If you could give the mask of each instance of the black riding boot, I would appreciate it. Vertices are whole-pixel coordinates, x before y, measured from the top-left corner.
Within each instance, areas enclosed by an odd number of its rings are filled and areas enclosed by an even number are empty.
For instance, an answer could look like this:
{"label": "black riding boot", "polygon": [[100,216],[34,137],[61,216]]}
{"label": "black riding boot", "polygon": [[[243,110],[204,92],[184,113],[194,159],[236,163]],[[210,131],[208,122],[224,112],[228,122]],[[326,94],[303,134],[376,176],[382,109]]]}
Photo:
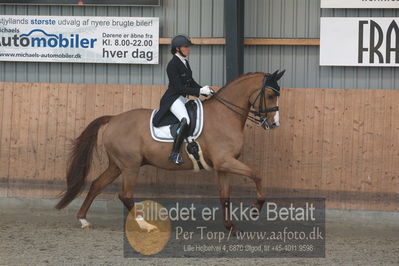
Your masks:
{"label": "black riding boot", "polygon": [[182,143],[187,136],[187,132],[189,129],[189,124],[188,126],[187,121],[184,117],[181,121],[179,126],[177,130],[177,134],[174,140],[173,148],[171,153],[169,157],[169,161],[174,163],[177,164],[182,164],[183,162],[180,152],[180,148]]}

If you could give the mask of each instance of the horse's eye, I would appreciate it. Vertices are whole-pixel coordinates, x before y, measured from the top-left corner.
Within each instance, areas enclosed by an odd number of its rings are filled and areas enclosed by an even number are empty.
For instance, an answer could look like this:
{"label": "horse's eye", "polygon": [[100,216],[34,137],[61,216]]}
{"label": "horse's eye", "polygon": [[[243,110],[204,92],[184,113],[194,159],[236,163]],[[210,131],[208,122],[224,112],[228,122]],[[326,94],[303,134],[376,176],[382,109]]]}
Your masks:
{"label": "horse's eye", "polygon": [[268,95],[268,99],[273,99],[274,97],[274,95]]}

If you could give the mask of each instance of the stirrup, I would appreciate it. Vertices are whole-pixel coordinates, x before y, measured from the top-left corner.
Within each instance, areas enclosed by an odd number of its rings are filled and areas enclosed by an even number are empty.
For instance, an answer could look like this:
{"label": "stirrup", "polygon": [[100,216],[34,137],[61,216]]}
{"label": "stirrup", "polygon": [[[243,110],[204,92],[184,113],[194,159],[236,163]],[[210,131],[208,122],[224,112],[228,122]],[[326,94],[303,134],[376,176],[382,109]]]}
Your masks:
{"label": "stirrup", "polygon": [[184,163],[183,159],[182,158],[180,153],[177,153],[172,151],[169,157],[169,161],[174,163],[178,165],[180,165]]}

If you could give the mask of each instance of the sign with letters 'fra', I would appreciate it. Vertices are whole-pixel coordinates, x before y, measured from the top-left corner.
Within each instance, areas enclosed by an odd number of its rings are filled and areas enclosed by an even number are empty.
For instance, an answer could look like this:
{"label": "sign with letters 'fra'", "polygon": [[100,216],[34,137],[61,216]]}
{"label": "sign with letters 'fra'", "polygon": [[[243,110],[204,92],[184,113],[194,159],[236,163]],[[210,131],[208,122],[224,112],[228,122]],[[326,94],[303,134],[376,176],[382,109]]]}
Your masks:
{"label": "sign with letters 'fra'", "polygon": [[354,18],[330,17],[322,17],[321,22],[320,47],[320,66],[374,66],[399,67],[399,18],[358,17]]}
{"label": "sign with letters 'fra'", "polygon": [[42,16],[0,16],[0,61],[60,62],[83,63],[109,63],[132,64],[158,64],[159,50],[159,18],[153,17],[96,17]]}

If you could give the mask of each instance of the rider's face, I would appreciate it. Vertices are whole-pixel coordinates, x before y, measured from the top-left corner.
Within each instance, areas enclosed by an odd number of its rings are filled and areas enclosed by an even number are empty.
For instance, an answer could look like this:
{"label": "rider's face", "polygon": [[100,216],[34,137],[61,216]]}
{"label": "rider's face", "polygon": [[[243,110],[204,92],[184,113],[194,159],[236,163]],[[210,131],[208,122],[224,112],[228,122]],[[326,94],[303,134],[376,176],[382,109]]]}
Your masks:
{"label": "rider's face", "polygon": [[190,47],[183,46],[179,48],[179,50],[180,54],[184,56],[188,56],[190,52],[191,48],[192,47]]}

